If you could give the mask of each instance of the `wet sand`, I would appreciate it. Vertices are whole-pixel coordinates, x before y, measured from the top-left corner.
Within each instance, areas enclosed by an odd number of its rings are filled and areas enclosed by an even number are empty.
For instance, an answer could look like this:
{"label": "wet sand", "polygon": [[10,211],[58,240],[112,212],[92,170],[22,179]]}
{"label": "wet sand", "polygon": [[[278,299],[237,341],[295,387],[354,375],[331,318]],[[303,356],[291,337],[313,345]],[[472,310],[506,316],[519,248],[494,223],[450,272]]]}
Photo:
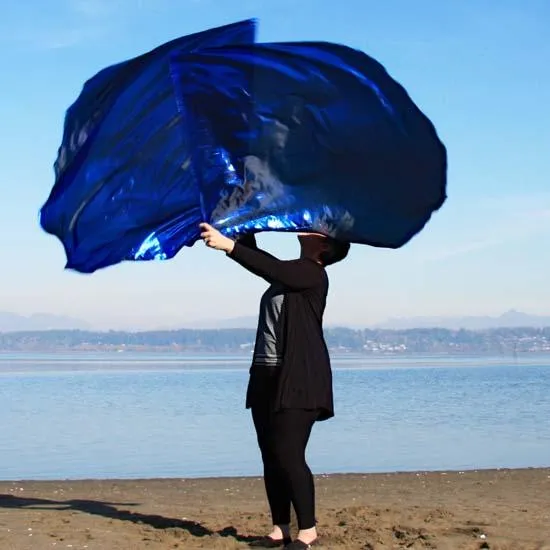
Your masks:
{"label": "wet sand", "polygon": [[[180,549],[232,549],[247,548],[247,541],[266,532],[270,523],[262,482],[259,478],[218,478],[214,479],[178,479],[118,481],[0,482],[0,550],[88,549],[93,550]],[[367,550],[392,548],[462,550],[486,548],[496,550],[550,550],[550,469],[541,469],[422,473],[317,476],[319,531],[323,540],[318,549]]]}

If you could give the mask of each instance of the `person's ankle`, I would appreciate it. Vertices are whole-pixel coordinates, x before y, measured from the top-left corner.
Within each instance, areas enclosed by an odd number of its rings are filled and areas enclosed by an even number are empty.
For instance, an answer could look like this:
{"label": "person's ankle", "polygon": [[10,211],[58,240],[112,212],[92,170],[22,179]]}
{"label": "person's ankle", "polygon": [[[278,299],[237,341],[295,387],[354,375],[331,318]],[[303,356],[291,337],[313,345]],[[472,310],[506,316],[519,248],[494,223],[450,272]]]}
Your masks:
{"label": "person's ankle", "polygon": [[290,524],[281,524],[279,525],[274,525],[272,532],[268,536],[276,540],[285,539],[290,538]]}
{"label": "person's ankle", "polygon": [[305,529],[300,529],[298,534],[297,537],[298,539],[306,544],[310,544],[316,540],[317,538],[317,532],[316,527],[311,527],[313,528]]}

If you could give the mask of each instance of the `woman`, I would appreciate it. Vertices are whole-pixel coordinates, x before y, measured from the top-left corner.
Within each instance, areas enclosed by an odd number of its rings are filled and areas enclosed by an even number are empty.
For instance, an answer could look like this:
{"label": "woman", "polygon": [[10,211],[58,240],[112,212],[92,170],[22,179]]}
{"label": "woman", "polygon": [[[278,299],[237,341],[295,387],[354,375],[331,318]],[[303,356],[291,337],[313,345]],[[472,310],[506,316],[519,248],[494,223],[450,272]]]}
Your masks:
{"label": "woman", "polygon": [[[305,458],[305,452],[313,424],[333,416],[332,376],[328,351],[324,338],[322,324],[328,289],[328,278],[324,268],[345,258],[351,245],[317,234],[299,233],[298,238],[302,249],[298,260],[282,261],[257,248],[254,236],[247,236],[235,242],[204,222],[201,226],[201,237],[207,246],[224,252],[232,259],[254,274],[265,279],[270,285],[261,300],[257,335],[247,394],[246,405],[251,411],[264,466],[264,481],[273,522],[273,530],[266,536],[250,544],[255,547],[274,548],[283,546],[291,550],[307,549],[316,541],[314,480]],[[290,525],[291,503],[296,511],[299,533],[293,542],[290,537]]]}

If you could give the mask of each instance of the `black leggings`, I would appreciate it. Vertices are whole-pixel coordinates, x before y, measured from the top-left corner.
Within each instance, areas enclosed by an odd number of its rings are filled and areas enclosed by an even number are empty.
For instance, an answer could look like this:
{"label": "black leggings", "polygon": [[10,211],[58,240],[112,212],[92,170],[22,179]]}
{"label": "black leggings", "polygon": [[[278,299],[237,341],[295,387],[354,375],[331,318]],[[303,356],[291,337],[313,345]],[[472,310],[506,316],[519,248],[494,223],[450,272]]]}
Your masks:
{"label": "black leggings", "polygon": [[315,526],[315,494],[313,477],[305,458],[305,451],[313,425],[318,415],[317,411],[298,409],[288,409],[273,413],[268,399],[266,402],[252,407],[252,415],[263,460],[265,487],[274,525],[285,525],[290,523],[291,503],[295,509],[299,529],[308,529]]}

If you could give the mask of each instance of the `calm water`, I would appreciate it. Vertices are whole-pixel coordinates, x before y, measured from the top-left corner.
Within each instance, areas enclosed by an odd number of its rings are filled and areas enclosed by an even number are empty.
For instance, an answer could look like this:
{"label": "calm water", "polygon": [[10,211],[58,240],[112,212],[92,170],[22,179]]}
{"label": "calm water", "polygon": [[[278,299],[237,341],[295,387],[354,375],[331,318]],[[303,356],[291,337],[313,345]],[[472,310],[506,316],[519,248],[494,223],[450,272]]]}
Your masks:
{"label": "calm water", "polygon": [[[2,424],[0,443],[0,479],[43,479],[165,477],[260,475],[260,460],[248,411],[243,408],[249,358],[136,355],[5,355],[0,355],[0,401]],[[333,359],[337,417],[315,426],[309,451],[310,464],[316,473],[550,466],[550,357],[524,357],[514,358],[413,358],[371,359],[351,357]]]}

